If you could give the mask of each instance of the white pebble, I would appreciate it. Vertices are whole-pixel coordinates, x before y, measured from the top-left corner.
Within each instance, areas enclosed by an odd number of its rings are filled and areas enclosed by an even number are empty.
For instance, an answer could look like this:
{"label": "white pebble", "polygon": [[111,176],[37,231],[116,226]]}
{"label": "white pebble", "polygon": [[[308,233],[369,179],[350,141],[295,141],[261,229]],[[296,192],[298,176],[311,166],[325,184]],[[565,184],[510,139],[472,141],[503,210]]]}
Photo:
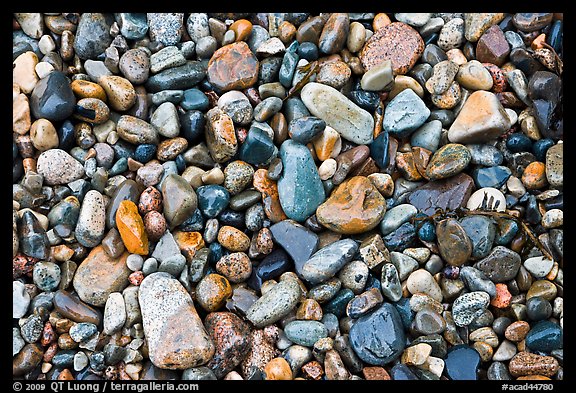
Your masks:
{"label": "white pebble", "polygon": [[45,77],[53,71],[54,71],[54,67],[50,63],[44,62],[39,62],[35,67],[35,71],[38,77],[41,79]]}
{"label": "white pebble", "polygon": [[137,254],[130,254],[126,260],[126,264],[129,269],[133,271],[138,271],[142,270],[142,268],[144,261],[142,256]]}
{"label": "white pebble", "polygon": [[529,258],[524,261],[524,266],[534,277],[539,278],[543,278],[553,269],[554,261],[546,258],[542,256],[535,257]]}
{"label": "white pebble", "polygon": [[547,229],[560,227],[563,226],[563,210],[557,209],[551,209],[544,214],[542,218],[542,226]]}
{"label": "white pebble", "polygon": [[45,55],[55,50],[56,49],[56,45],[53,39],[50,35],[43,35],[40,39],[38,43],[38,47],[41,52]]}
{"label": "white pebble", "polygon": [[486,208],[490,210],[495,210],[501,212],[505,211],[506,207],[506,202],[505,197],[503,193],[497,189],[490,187],[484,187],[474,192],[470,197],[467,203],[466,207],[470,210],[477,210],[481,208],[484,200],[486,200]]}
{"label": "white pebble", "polygon": [[106,302],[104,313],[103,322],[103,330],[104,334],[111,335],[120,330],[124,324],[126,320],[126,309],[124,299],[120,292],[115,292],[110,294]]}
{"label": "white pebble", "polygon": [[518,115],[514,110],[509,108],[505,108],[505,110],[510,120],[511,125],[513,125],[517,123],[518,119]]}
{"label": "white pebble", "polygon": [[331,158],[329,158],[322,163],[318,169],[319,174],[321,180],[325,180],[329,179],[335,174],[337,167],[337,163],[335,159]]}

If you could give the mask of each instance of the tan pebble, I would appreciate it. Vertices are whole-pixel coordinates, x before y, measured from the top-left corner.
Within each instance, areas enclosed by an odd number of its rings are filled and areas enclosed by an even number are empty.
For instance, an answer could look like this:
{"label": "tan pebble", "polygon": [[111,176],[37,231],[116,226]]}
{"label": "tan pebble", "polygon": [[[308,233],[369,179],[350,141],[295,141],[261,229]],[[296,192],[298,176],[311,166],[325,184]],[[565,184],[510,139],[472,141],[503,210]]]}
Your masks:
{"label": "tan pebble", "polygon": [[378,190],[386,199],[392,196],[394,191],[394,182],[391,175],[383,173],[376,173],[366,176]]}
{"label": "tan pebble", "polygon": [[301,303],[296,312],[296,319],[303,320],[310,320],[321,321],[323,314],[322,309],[320,305],[316,300],[312,299],[306,299]]}
{"label": "tan pebble", "polygon": [[546,167],[544,163],[538,161],[534,161],[527,166],[524,171],[521,178],[523,185],[529,190],[539,189],[545,187],[548,183],[546,176]]}
{"label": "tan pebble", "polygon": [[405,75],[396,75],[394,82],[393,89],[389,92],[387,100],[391,100],[397,95],[404,90],[409,88],[413,90],[420,98],[424,98],[424,89],[415,79]]}
{"label": "tan pebble", "polygon": [[45,119],[37,119],[32,125],[30,129],[30,136],[34,147],[40,151],[45,151],[53,148],[57,148],[59,144],[59,140],[57,132],[53,124],[49,120]]}
{"label": "tan pebble", "polygon": [[295,26],[291,23],[287,21],[283,21],[278,28],[279,32],[279,38],[284,44],[288,44],[292,41],[295,36],[297,31]]}
{"label": "tan pebble", "polygon": [[331,158],[329,158],[322,163],[318,169],[318,172],[321,180],[327,180],[331,178],[334,174],[336,171],[337,167],[337,163],[335,159]]}
{"label": "tan pebble", "polygon": [[415,366],[418,366],[423,364],[431,353],[432,348],[429,344],[425,343],[420,343],[406,348],[402,354],[401,360],[403,364]]}
{"label": "tan pebble", "polygon": [[264,372],[266,376],[265,380],[293,380],[292,371],[287,361],[283,357],[279,357],[271,360],[267,363],[264,369]]}
{"label": "tan pebble", "polygon": [[468,62],[468,60],[460,49],[455,48],[447,51],[446,54],[449,60],[459,65],[459,66],[464,64]]}
{"label": "tan pebble", "polygon": [[525,321],[516,321],[511,324],[506,328],[505,333],[505,338],[513,342],[518,342],[523,341],[530,329],[530,325]]}
{"label": "tan pebble", "polygon": [[100,78],[98,82],[105,91],[108,98],[110,107],[114,110],[119,111],[126,111],[132,107],[136,101],[136,92],[132,83],[125,78],[118,76],[104,76]]}
{"label": "tan pebble", "polygon": [[240,251],[244,252],[247,251],[250,245],[250,239],[248,236],[238,229],[230,226],[222,226],[219,231],[217,237],[218,241],[222,246],[231,251],[236,252]]}
{"label": "tan pebble", "polygon": [[510,374],[514,377],[519,377],[537,375],[541,375],[547,377],[551,377],[556,374],[559,368],[559,363],[553,356],[545,356],[527,352],[525,351],[521,351],[510,360],[509,367]]}
{"label": "tan pebble", "polygon": [[215,168],[203,173],[201,177],[203,184],[214,184],[219,185],[223,183],[224,181],[224,172],[219,168],[221,167],[215,167]]}
{"label": "tan pebble", "polygon": [[51,64],[47,62],[39,62],[35,67],[35,71],[39,79],[41,79],[45,77],[53,71],[54,71],[54,66]]}
{"label": "tan pebble", "polygon": [[80,120],[88,122],[95,124],[101,124],[105,122],[109,119],[110,111],[106,103],[101,100],[97,98],[81,98],[77,103],[77,107],[84,109],[82,110],[76,110],[74,117]]}
{"label": "tan pebble", "polygon": [[487,362],[491,360],[492,359],[494,350],[493,349],[490,345],[485,342],[481,341],[476,341],[478,342],[474,342],[473,347],[478,353],[480,357],[483,362]]}
{"label": "tan pebble", "polygon": [[30,130],[31,124],[31,119],[29,103],[28,98],[25,94],[19,93],[13,100],[13,131],[21,135],[25,134]]}
{"label": "tan pebble", "polygon": [[375,16],[372,23],[373,30],[374,32],[389,25],[391,21],[389,17],[386,13],[379,13],[375,15]]}
{"label": "tan pebble", "polygon": [[78,79],[73,81],[70,85],[74,94],[78,99],[87,98],[96,98],[106,102],[107,100],[106,92],[104,90],[99,84],[89,81]]}
{"label": "tan pebble", "polygon": [[438,95],[434,94],[431,96],[432,102],[434,105],[441,109],[451,109],[455,107],[460,101],[462,95],[460,85],[455,81],[453,81],[449,88],[443,93]]}
{"label": "tan pebble", "polygon": [[252,263],[249,257],[243,252],[235,252],[221,258],[216,264],[216,271],[226,277],[230,282],[235,283],[243,282],[249,278],[252,272]]}
{"label": "tan pebble", "polygon": [[39,61],[37,56],[33,51],[28,51],[18,56],[13,62],[13,83],[17,83],[23,93],[30,94],[36,85],[39,79],[35,71],[35,68]]}

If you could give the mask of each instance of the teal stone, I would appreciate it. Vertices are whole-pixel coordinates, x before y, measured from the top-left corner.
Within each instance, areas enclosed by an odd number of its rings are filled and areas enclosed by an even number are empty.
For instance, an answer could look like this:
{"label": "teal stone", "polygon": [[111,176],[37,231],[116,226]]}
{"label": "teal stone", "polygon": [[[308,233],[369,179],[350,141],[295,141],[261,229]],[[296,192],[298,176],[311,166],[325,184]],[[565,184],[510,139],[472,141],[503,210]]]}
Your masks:
{"label": "teal stone", "polygon": [[315,164],[310,152],[307,147],[291,140],[287,140],[281,145],[280,152],[280,156],[283,166],[283,173],[278,182],[278,192],[281,205],[286,215],[295,221],[302,222],[315,212],[317,208],[326,198],[324,189]]}
{"label": "teal stone", "polygon": [[330,313],[335,315],[339,318],[343,317],[346,313],[346,307],[349,301],[354,298],[354,294],[351,289],[346,288],[339,290],[336,294],[323,308],[323,313],[325,314]]}
{"label": "teal stone", "polygon": [[447,356],[445,360],[445,373],[448,378],[452,380],[478,380],[478,370],[481,360],[480,356],[476,350],[464,344],[454,346],[448,350]]}
{"label": "teal stone", "polygon": [[230,196],[229,192],[224,187],[217,185],[205,185],[197,188],[196,192],[198,199],[198,207],[205,217],[214,218],[220,214],[229,204]]}
{"label": "teal stone", "polygon": [[497,233],[495,239],[495,244],[501,246],[509,244],[516,235],[518,233],[519,227],[518,223],[516,221],[507,219],[502,219],[498,221]]}
{"label": "teal stone", "polygon": [[121,34],[127,39],[132,40],[137,40],[141,39],[145,37],[148,31],[148,27],[147,18],[145,13],[116,13],[115,17],[120,29]]}
{"label": "teal stone", "polygon": [[418,230],[418,238],[423,241],[427,242],[431,242],[435,240],[436,238],[436,234],[435,227],[433,223],[429,221],[425,221],[420,227]]}
{"label": "teal stone", "polygon": [[80,204],[74,204],[67,200],[62,200],[55,205],[50,211],[47,216],[51,229],[58,225],[65,225],[73,228],[76,224],[79,216],[80,210]]}
{"label": "teal stone", "polygon": [[409,298],[402,297],[401,299],[396,302],[392,303],[396,309],[400,317],[402,324],[406,330],[410,329],[415,316],[414,312],[410,306]]}
{"label": "teal stone", "polygon": [[303,102],[299,97],[292,97],[285,100],[283,105],[283,109],[282,111],[285,116],[287,123],[290,124],[294,120],[303,117],[311,115],[309,111]]}
{"label": "teal stone", "polygon": [[279,74],[279,82],[286,88],[291,87],[293,78],[299,58],[298,54],[294,52],[286,52],[283,59],[280,69]]}
{"label": "teal stone", "polygon": [[438,148],[440,143],[442,128],[442,122],[439,120],[433,120],[426,123],[419,128],[411,135],[410,142],[411,146],[416,147],[421,147],[431,151],[433,154]]}
{"label": "teal stone", "polygon": [[472,243],[472,250],[471,259],[480,259],[486,257],[491,250],[496,234],[496,226],[491,219],[485,216],[477,215],[470,216],[467,216],[461,219],[460,223]]}
{"label": "teal stone", "polygon": [[209,101],[207,96],[203,92],[196,88],[192,88],[184,91],[184,95],[180,105],[183,109],[188,110],[204,110],[208,109],[209,105]]}
{"label": "teal stone", "polygon": [[289,125],[288,131],[289,131],[290,138],[299,143],[305,144],[311,141],[326,128],[326,124],[324,120],[321,119],[314,116],[308,116],[293,120]]}
{"label": "teal stone", "polygon": [[502,166],[493,166],[495,167],[481,168],[475,169],[472,173],[472,177],[478,189],[479,188],[490,187],[498,189],[503,186],[511,175],[511,171],[508,167]]}
{"label": "teal stone", "polygon": [[259,165],[267,162],[275,155],[276,149],[272,139],[262,130],[256,127],[251,127],[243,144],[241,145],[239,155],[240,159],[253,165]]}
{"label": "teal stone", "polygon": [[533,351],[538,351],[548,353],[552,351],[563,347],[563,330],[559,325],[550,321],[542,320],[533,325],[526,337],[526,346]]}
{"label": "teal stone", "polygon": [[291,322],[290,322],[285,326],[284,331],[289,340],[295,344],[304,346],[311,347],[320,339],[328,336],[327,328],[320,322],[312,320],[296,320]]}
{"label": "teal stone", "polygon": [[424,124],[430,115],[430,111],[422,99],[411,89],[405,89],[391,100],[386,107],[382,125],[384,130],[401,139],[407,138],[414,131]]}

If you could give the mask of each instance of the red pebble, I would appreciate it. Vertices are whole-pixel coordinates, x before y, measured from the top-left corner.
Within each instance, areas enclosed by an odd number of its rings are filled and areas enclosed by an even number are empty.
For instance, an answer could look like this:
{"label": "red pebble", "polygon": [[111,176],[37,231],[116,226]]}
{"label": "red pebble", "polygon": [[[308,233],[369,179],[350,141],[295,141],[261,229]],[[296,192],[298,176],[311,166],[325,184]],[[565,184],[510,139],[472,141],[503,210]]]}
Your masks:
{"label": "red pebble", "polygon": [[128,278],[131,284],[138,286],[140,285],[144,278],[143,272],[141,271],[136,271],[132,273],[131,273]]}

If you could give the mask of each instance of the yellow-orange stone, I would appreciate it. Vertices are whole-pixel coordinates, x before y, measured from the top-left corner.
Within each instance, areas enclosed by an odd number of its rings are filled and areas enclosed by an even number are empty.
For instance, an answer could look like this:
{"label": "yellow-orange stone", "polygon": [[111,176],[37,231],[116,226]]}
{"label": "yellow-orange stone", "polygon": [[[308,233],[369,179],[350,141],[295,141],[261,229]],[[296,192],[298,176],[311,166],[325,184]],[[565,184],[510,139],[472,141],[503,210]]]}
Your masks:
{"label": "yellow-orange stone", "polygon": [[254,173],[253,180],[253,184],[254,188],[262,193],[262,199],[265,215],[274,223],[287,219],[287,217],[282,208],[279,198],[277,183],[267,177],[267,169],[259,169]]}
{"label": "yellow-orange stone", "polygon": [[245,19],[239,19],[231,24],[229,29],[235,32],[235,41],[243,41],[247,39],[250,34],[252,30],[252,23]]}
{"label": "yellow-orange stone", "polygon": [[78,80],[73,81],[70,85],[73,92],[78,99],[87,98],[96,98],[101,100],[106,103],[107,97],[103,87],[96,83],[84,80]]}
{"label": "yellow-orange stone", "polygon": [[130,253],[142,255],[148,255],[149,243],[142,218],[138,212],[138,209],[135,203],[129,200],[123,200],[120,204],[116,213],[116,225],[126,248]]}
{"label": "yellow-orange stone", "polygon": [[546,167],[544,163],[538,161],[534,161],[527,166],[523,173],[521,178],[522,182],[526,188],[531,190],[535,189],[539,189],[544,187],[548,184],[546,176]]}
{"label": "yellow-orange stone", "polygon": [[250,246],[250,238],[240,230],[231,226],[222,226],[219,231],[217,238],[219,243],[224,247],[229,250],[234,252],[243,251],[247,251]]}
{"label": "yellow-orange stone", "polygon": [[271,360],[265,365],[264,371],[266,375],[266,380],[292,380],[292,373],[289,363],[283,358],[279,357]]}
{"label": "yellow-orange stone", "polygon": [[174,239],[178,245],[184,256],[186,257],[187,261],[191,261],[197,251],[205,247],[206,246],[201,233],[199,232],[191,232],[175,231],[173,234]]}

